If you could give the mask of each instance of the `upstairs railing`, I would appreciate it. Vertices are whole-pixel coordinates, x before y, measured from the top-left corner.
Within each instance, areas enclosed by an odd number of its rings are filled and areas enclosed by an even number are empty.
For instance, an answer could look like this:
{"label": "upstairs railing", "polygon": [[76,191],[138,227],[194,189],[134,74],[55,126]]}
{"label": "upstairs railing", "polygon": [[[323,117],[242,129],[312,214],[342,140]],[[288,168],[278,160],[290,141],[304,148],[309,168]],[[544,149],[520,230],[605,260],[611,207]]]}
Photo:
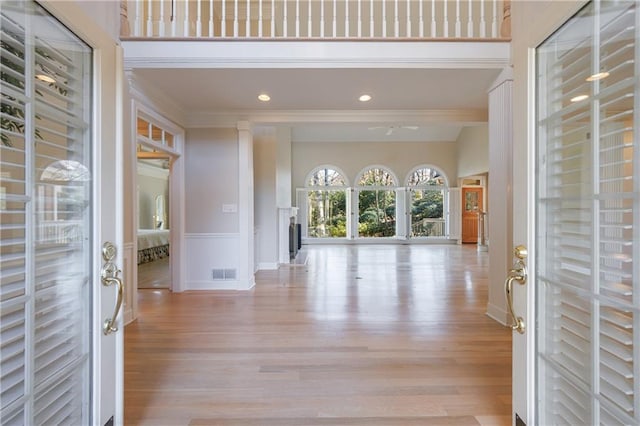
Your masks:
{"label": "upstairs railing", "polygon": [[122,19],[122,36],[145,38],[180,38],[297,39],[377,39],[381,38],[400,39],[510,39],[510,0],[123,0],[121,9]]}

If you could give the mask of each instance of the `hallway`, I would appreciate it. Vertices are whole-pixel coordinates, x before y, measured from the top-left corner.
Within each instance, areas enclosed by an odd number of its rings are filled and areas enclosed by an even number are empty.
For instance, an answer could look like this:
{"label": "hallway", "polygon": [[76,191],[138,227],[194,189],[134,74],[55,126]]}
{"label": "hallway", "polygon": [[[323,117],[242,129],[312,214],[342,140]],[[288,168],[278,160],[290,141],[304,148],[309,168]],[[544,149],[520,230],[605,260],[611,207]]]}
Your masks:
{"label": "hallway", "polygon": [[170,425],[494,425],[509,424],[511,407],[511,331],[486,316],[488,255],[472,246],[448,245],[373,245],[329,246],[304,246],[308,256],[307,265],[257,273],[255,289],[248,292],[192,292],[176,294],[154,289],[139,290],[139,319],[125,328],[125,424]]}

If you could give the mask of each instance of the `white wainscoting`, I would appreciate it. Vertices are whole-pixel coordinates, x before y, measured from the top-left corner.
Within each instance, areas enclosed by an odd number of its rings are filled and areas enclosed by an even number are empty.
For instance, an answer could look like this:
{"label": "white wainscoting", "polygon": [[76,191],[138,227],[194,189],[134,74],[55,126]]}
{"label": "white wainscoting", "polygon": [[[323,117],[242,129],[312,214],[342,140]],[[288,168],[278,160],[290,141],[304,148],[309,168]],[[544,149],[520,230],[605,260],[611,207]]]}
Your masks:
{"label": "white wainscoting", "polygon": [[[235,233],[185,233],[186,251],[186,284],[184,290],[246,290],[251,288],[254,284],[240,281],[236,278],[241,276],[239,268],[240,235]],[[236,270],[235,279],[224,278],[220,279],[213,279],[213,269],[220,270]]]}
{"label": "white wainscoting", "polygon": [[137,256],[135,256],[133,243],[123,243],[123,263],[122,268],[124,276],[123,276],[125,291],[125,295],[123,305],[123,324],[126,325],[136,319],[137,315]]}

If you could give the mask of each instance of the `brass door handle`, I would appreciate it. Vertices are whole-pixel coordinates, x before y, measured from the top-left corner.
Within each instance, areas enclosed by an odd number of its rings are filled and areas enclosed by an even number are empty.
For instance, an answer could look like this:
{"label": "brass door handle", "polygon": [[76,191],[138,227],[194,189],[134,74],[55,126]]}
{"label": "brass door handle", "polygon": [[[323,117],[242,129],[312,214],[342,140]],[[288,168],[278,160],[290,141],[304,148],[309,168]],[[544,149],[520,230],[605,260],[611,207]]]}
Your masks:
{"label": "brass door handle", "polygon": [[105,320],[103,324],[103,333],[106,335],[118,331],[118,329],[115,325],[117,317],[121,308],[123,300],[124,287],[122,279],[117,276],[121,272],[112,261],[116,256],[117,251],[115,245],[109,242],[104,243],[102,252],[105,263],[102,268],[101,273],[101,279],[103,286],[110,286],[114,284],[116,285],[116,303],[113,315]]}
{"label": "brass door handle", "polygon": [[510,270],[505,282],[505,294],[509,311],[513,321],[511,328],[521,334],[524,334],[525,330],[525,326],[524,319],[516,315],[513,305],[513,289],[512,285],[514,280],[523,286],[527,280],[527,269],[524,260],[527,255],[527,251],[525,247],[521,246],[517,246],[515,249],[515,255],[518,259],[514,265],[514,268]]}

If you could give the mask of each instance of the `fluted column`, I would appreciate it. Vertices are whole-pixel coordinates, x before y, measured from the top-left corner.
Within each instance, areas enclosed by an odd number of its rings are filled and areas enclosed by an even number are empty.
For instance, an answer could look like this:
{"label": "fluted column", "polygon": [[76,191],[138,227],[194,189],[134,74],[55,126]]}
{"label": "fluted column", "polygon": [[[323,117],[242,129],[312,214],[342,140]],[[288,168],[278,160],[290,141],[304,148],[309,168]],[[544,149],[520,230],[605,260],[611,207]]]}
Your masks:
{"label": "fluted column", "polygon": [[253,135],[251,129],[250,123],[246,121],[239,121],[237,124],[238,136],[238,163],[239,167],[238,184],[238,199],[239,235],[240,239],[239,246],[239,262],[238,279],[240,290],[251,289],[255,284],[254,265],[254,186],[253,163]]}
{"label": "fluted column", "polygon": [[490,231],[489,240],[489,290],[487,310],[488,315],[503,324],[507,324],[508,318],[504,288],[504,282],[508,271],[511,267],[512,259],[511,249],[512,243],[512,146],[513,136],[512,89],[513,85],[512,68],[506,68],[492,86],[489,92],[489,174],[488,222]]}

